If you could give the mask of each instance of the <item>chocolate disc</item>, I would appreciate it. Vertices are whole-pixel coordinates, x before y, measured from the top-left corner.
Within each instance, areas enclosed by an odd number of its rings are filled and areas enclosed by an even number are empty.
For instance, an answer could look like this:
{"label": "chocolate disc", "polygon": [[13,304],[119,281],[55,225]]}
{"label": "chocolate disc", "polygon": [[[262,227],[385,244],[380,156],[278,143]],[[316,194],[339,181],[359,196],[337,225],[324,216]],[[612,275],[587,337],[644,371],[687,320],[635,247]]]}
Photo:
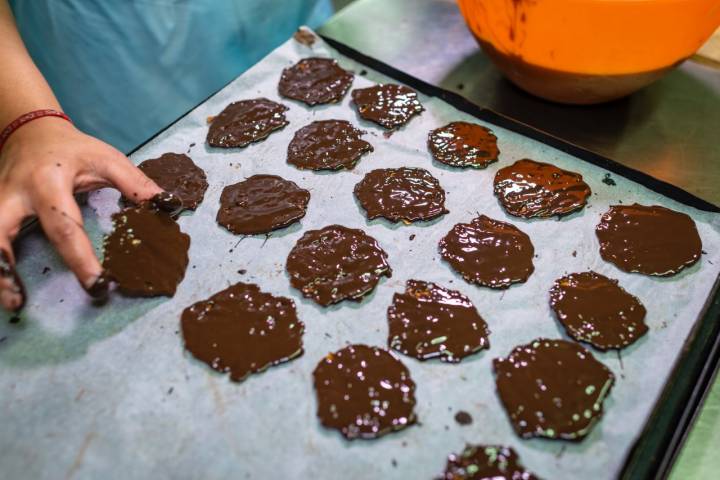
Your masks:
{"label": "chocolate disc", "polygon": [[292,286],[302,291],[303,295],[324,306],[339,302],[345,299],[357,300],[374,289],[382,275],[391,277],[392,270],[387,262],[387,254],[374,239],[361,230],[353,229],[338,225],[332,225],[319,230],[308,230],[297,242],[288,256],[286,267]]}
{"label": "chocolate disc", "polygon": [[174,296],[178,284],[183,280],[188,261],[188,251],[190,244],[190,237],[181,231],[179,226],[168,213],[158,210],[148,202],[139,206],[125,209],[112,215],[114,231],[104,239],[104,254],[103,267],[107,272],[109,278],[116,282],[120,291],[129,296],[149,297],[156,296]]}
{"label": "chocolate disc", "polygon": [[458,363],[465,357],[489,346],[489,331],[486,323],[478,313],[471,301],[460,292],[448,289],[432,283],[415,280],[407,280],[404,294],[396,293],[387,314],[389,327],[388,346],[404,354],[423,360],[439,357],[443,362]]}
{"label": "chocolate disc", "polygon": [[229,373],[231,380],[239,382],[252,373],[262,372],[267,368],[290,360],[303,354],[302,337],[305,325],[298,320],[294,302],[287,298],[279,297],[263,292],[254,284],[237,283],[204,300],[196,303],[184,310],[181,318],[182,332],[187,350],[194,356],[218,372]]}
{"label": "chocolate disc", "polygon": [[448,459],[445,471],[440,480],[538,480],[537,476],[527,471],[519,462],[519,457],[513,448],[495,445],[467,445],[460,455],[451,454]]}
{"label": "chocolate disc", "polygon": [[264,139],[274,131],[282,128],[288,124],[284,113],[288,107],[264,98],[245,100],[232,103],[225,108],[221,113],[212,119],[207,137],[207,141],[210,146],[224,148],[244,147],[250,144]]}
{"label": "chocolate disc", "polygon": [[301,60],[293,66],[283,70],[278,88],[280,95],[303,102],[311,106],[319,104],[334,103],[340,101],[351,85],[354,78],[353,74],[341,68],[334,59],[326,58],[307,58]]}
{"label": "chocolate disc", "polygon": [[316,121],[302,128],[296,132],[288,147],[287,162],[301,169],[318,170],[338,170],[343,168],[350,169],[354,168],[364,153],[373,151],[373,147],[367,142],[360,138],[365,132],[353,127],[351,123],[343,120],[325,120],[323,121]]}
{"label": "chocolate disc", "polygon": [[354,191],[356,197],[370,219],[383,217],[393,222],[403,221],[407,223],[423,220],[430,220],[449,212],[444,208],[445,194],[437,179],[424,169],[403,167],[394,169],[377,169],[370,172],[355,186]]}
{"label": "chocolate disc", "polygon": [[439,243],[439,251],[442,257],[468,282],[493,288],[506,288],[516,282],[525,282],[534,270],[533,260],[534,248],[528,236],[513,225],[480,215],[468,224],[456,224],[453,228]]}
{"label": "chocolate disc", "polygon": [[494,181],[494,192],[507,213],[523,218],[561,216],[571,213],[584,207],[591,192],[590,187],[582,180],[582,175],[561,169],[553,165],[526,159],[522,159],[507,167],[500,169],[496,174]]}
{"label": "chocolate disc", "polygon": [[702,244],[695,223],[688,215],[659,206],[646,206],[635,204],[630,206],[618,205],[613,206],[604,214],[596,228],[596,233],[600,243],[600,254],[603,259],[614,264],[623,271],[640,273],[648,275],[665,276],[673,275],[697,262],[702,254]]}
{"label": "chocolate disc", "polygon": [[139,169],[165,191],[172,193],[180,198],[185,209],[195,210],[202,201],[208,186],[205,172],[194,163],[191,158],[184,154],[164,153],[161,157],[147,160],[138,165]]}
{"label": "chocolate disc", "polygon": [[498,394],[518,435],[524,438],[543,437],[553,439],[582,440],[602,415],[602,405],[614,382],[614,376],[608,368],[594,358],[590,352],[574,342],[540,338],[528,344],[516,347],[507,358],[498,358],[493,361]]}
{"label": "chocolate disc", "polygon": [[415,401],[415,384],[411,378],[408,369],[391,353],[383,349],[361,345],[351,345],[329,355],[319,362],[313,373],[314,381],[318,404],[317,414],[322,424],[326,427],[339,430],[347,439],[363,438],[368,439],[376,438],[392,431],[400,430],[417,421],[414,411]]}
{"label": "chocolate disc", "polygon": [[371,121],[387,129],[394,129],[407,123],[411,118],[424,110],[418,99],[415,91],[405,86],[394,84],[382,84],[352,91],[352,98],[361,117],[366,120]]}
{"label": "chocolate disc", "polygon": [[445,126],[431,131],[428,138],[428,146],[431,153],[436,160],[444,164],[455,167],[464,167],[483,168],[498,160],[499,152],[497,145],[497,137],[487,128],[476,124],[465,122],[453,122]]}
{"label": "chocolate disc", "polygon": [[254,175],[241,182],[227,186],[223,189],[220,200],[220,208],[217,215],[217,222],[232,233],[249,235],[268,233],[274,230],[285,227],[304,217],[310,197],[310,192],[299,187],[293,182],[274,175]]}
{"label": "chocolate disc", "polygon": [[557,280],[550,291],[550,304],[560,322],[570,336],[576,340],[588,343],[600,350],[621,349],[633,343],[647,332],[648,328],[644,321],[646,310],[639,300],[619,286],[617,281],[593,272],[584,272],[571,274]]}

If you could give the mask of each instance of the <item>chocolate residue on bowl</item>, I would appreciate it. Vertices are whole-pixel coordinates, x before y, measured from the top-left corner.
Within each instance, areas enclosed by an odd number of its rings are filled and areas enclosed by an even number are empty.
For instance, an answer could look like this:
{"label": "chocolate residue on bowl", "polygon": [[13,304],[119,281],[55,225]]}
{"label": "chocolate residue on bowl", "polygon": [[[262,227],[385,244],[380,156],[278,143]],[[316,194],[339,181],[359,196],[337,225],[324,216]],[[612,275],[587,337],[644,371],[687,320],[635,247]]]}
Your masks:
{"label": "chocolate residue on bowl", "polygon": [[498,160],[499,152],[497,144],[497,137],[487,128],[476,124],[465,122],[452,122],[445,126],[431,131],[428,137],[428,147],[433,157],[438,161],[449,166],[458,167],[484,168]]}
{"label": "chocolate residue on bowl", "polygon": [[368,219],[383,217],[393,222],[403,221],[407,223],[430,220],[447,213],[445,206],[445,192],[437,179],[423,168],[402,168],[380,169],[372,170],[354,187],[354,192],[357,199],[366,212]]}
{"label": "chocolate residue on bowl", "polygon": [[470,224],[462,223],[456,224],[452,229],[439,243],[439,251],[444,260],[468,282],[493,288],[506,288],[514,283],[526,281],[534,270],[533,260],[534,248],[528,236],[513,225],[482,215],[472,220]]}
{"label": "chocolate residue on bowl", "polygon": [[114,230],[104,239],[104,254],[103,267],[106,271],[108,278],[116,282],[119,290],[129,296],[151,297],[156,296],[174,296],[178,284],[183,280],[188,263],[188,251],[190,244],[190,237],[181,231],[179,226],[168,213],[157,209],[150,201],[139,206],[125,209],[112,215]]}
{"label": "chocolate residue on bowl", "polygon": [[571,213],[584,207],[591,192],[590,187],[582,180],[582,175],[561,169],[553,165],[526,159],[522,159],[507,167],[500,169],[496,174],[494,181],[494,192],[507,213],[523,218],[561,216]]}
{"label": "chocolate residue on bowl", "polygon": [[249,374],[261,372],[267,368],[294,359],[303,353],[302,337],[304,332],[304,324],[298,320],[294,302],[290,299],[263,292],[254,284],[237,283],[204,300],[194,304],[183,311],[181,319],[182,332],[186,348],[192,355],[218,372],[229,373],[231,380],[238,382],[244,380]]}
{"label": "chocolate residue on bowl", "polygon": [[288,226],[304,217],[310,197],[310,192],[299,187],[293,182],[274,175],[254,175],[241,182],[227,186],[223,189],[220,200],[220,208],[217,215],[217,222],[234,234],[242,234],[246,235],[268,233],[274,230]]}
{"label": "chocolate residue on bowl", "polygon": [[489,328],[468,297],[457,291],[448,289],[433,283],[416,280],[407,280],[405,293],[395,293],[392,304],[387,313],[389,330],[388,337],[388,346],[404,354],[423,360],[438,358],[444,362],[457,363],[467,356],[489,347]]}
{"label": "chocolate residue on bowl", "polygon": [[301,169],[318,170],[326,170],[353,169],[360,159],[362,155],[373,150],[372,146],[361,138],[365,132],[356,128],[349,122],[342,120],[325,120],[314,122],[298,130],[289,144],[287,154],[287,162]]}
{"label": "chocolate residue on bowl", "polygon": [[623,271],[659,276],[668,276],[676,274],[697,262],[702,254],[702,243],[694,221],[688,215],[660,206],[647,206],[635,204],[629,206],[615,205],[605,212],[596,228],[596,233],[600,243],[600,254],[603,259],[614,264]]}
{"label": "chocolate residue on bowl", "polygon": [[203,200],[208,184],[205,172],[193,162],[191,158],[184,154],[166,153],[157,158],[147,160],[138,165],[139,169],[156,183],[162,189],[179,197],[182,202],[184,208],[194,211]]}
{"label": "chocolate residue on bowl", "polygon": [[513,448],[496,445],[467,445],[461,454],[451,454],[448,458],[445,472],[438,480],[534,480],[540,480],[537,476],[527,471],[519,461],[519,457]]}
{"label": "chocolate residue on bowl", "polygon": [[220,114],[212,118],[207,137],[208,144],[213,147],[227,148],[244,147],[250,144],[264,139],[274,131],[282,128],[288,124],[284,112],[288,110],[287,106],[263,98],[244,100],[232,103],[225,108]]}
{"label": "chocolate residue on bowl", "polygon": [[648,328],[644,321],[646,310],[640,301],[618,285],[618,281],[590,271],[570,274],[556,281],[550,291],[550,304],[560,322],[570,336],[576,340],[588,343],[600,350],[621,349],[633,343],[647,332]]}
{"label": "chocolate residue on bowl", "polygon": [[614,384],[614,375],[607,367],[595,359],[590,352],[575,342],[540,338],[528,344],[515,347],[507,358],[498,358],[493,361],[496,378],[497,391],[516,432],[521,438],[542,437],[551,439],[582,440],[602,415],[602,404]]}
{"label": "chocolate residue on bowl", "polygon": [[278,87],[279,94],[285,97],[300,101],[312,106],[319,104],[334,103],[338,102],[343,98],[353,81],[354,75],[340,67],[335,59],[327,58],[307,58],[301,60],[293,66],[283,70]]}
{"label": "chocolate residue on bowl", "polygon": [[318,404],[317,414],[321,422],[325,427],[339,430],[346,439],[370,439],[377,438],[387,433],[403,429],[417,421],[414,411],[415,401],[415,384],[411,378],[408,369],[391,353],[380,348],[363,345],[351,345],[333,353],[329,354],[319,362],[313,373],[314,383]]}
{"label": "chocolate residue on bowl", "polygon": [[375,123],[387,129],[395,129],[405,124],[415,115],[421,113],[424,109],[417,98],[417,92],[405,86],[394,84],[380,84],[372,87],[352,90],[352,99],[358,110],[359,115],[364,119]]}
{"label": "chocolate residue on bowl", "polygon": [[291,285],[302,292],[303,296],[310,298],[322,306],[326,306],[348,299],[359,301],[366,294],[372,291],[378,283],[381,276],[391,277],[392,270],[387,262],[387,253],[380,247],[375,239],[358,229],[352,229],[338,225],[332,225],[319,230],[308,230],[297,242],[289,254],[286,265],[286,269],[290,277]]}

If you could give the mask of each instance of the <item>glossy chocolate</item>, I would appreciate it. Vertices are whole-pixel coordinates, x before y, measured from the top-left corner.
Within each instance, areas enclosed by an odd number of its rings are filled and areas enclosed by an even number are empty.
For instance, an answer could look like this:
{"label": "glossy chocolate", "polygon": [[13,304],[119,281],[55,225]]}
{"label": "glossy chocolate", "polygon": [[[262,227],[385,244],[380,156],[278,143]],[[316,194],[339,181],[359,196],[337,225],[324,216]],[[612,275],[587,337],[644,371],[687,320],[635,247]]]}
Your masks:
{"label": "glossy chocolate", "polygon": [[326,427],[339,430],[346,439],[373,439],[390,432],[400,430],[414,423],[416,419],[414,408],[416,402],[414,394],[415,384],[411,378],[408,369],[392,354],[384,349],[362,345],[350,345],[334,353],[329,354],[319,362],[313,373],[314,383],[318,404],[317,414],[322,424]]}
{"label": "glossy chocolate", "polygon": [[297,242],[289,254],[286,265],[286,269],[290,277],[291,285],[302,292],[303,296],[310,298],[319,304],[325,306],[347,299],[359,301],[363,296],[373,290],[382,276],[390,277],[392,272],[387,260],[387,253],[380,247],[375,239],[358,229],[352,229],[338,225],[332,225],[319,230],[308,230]]}
{"label": "glossy chocolate", "polygon": [[282,96],[303,102],[311,106],[319,104],[335,103],[340,101],[346,93],[353,81],[354,75],[340,67],[335,59],[328,58],[307,58],[301,60],[293,66],[283,70],[278,87],[279,92]]}
{"label": "glossy chocolate", "polygon": [[456,224],[452,229],[439,243],[439,251],[444,260],[468,282],[493,288],[506,288],[516,282],[525,282],[534,270],[533,260],[534,248],[528,236],[513,225],[481,215],[467,224]]}
{"label": "glossy chocolate", "polygon": [[561,169],[553,165],[526,159],[522,159],[507,167],[500,169],[496,174],[494,181],[494,192],[507,213],[523,218],[561,216],[571,213],[584,207],[591,192],[590,187],[582,180],[582,175]]}
{"label": "glossy chocolate", "polygon": [[184,206],[181,199],[173,193],[165,191],[163,191],[154,195],[149,201],[154,207],[169,214],[173,217],[177,215],[183,210]]}
{"label": "glossy chocolate", "polygon": [[353,169],[360,159],[362,155],[373,150],[373,146],[360,138],[365,132],[356,128],[349,122],[342,120],[325,120],[313,122],[297,131],[289,144],[287,154],[287,162],[301,169],[316,170],[328,170]]}
{"label": "glossy chocolate", "polygon": [[244,147],[250,144],[264,139],[274,131],[282,128],[288,124],[284,113],[289,108],[264,98],[245,100],[232,103],[225,108],[221,113],[212,119],[206,140],[210,146],[224,148]]}
{"label": "glossy chocolate", "polygon": [[497,144],[497,137],[487,128],[476,124],[465,122],[452,122],[445,126],[431,131],[428,138],[428,147],[433,157],[438,161],[444,164],[455,167],[469,167],[481,169],[498,160],[499,152]]}
{"label": "glossy chocolate", "polygon": [[615,205],[605,212],[596,228],[596,233],[600,243],[600,254],[603,259],[614,264],[623,271],[659,276],[671,276],[699,261],[702,251],[702,243],[694,221],[688,215],[659,206],[636,205]]}
{"label": "glossy chocolate", "polygon": [[438,480],[539,480],[537,476],[527,471],[519,461],[519,457],[513,448],[496,445],[467,445],[461,454],[451,454],[448,458],[445,472]]}
{"label": "glossy chocolate", "polygon": [[486,323],[479,314],[469,298],[457,291],[448,289],[433,283],[415,280],[407,280],[405,293],[396,293],[387,313],[389,330],[388,337],[388,346],[404,354],[423,360],[438,358],[444,362],[457,363],[467,356],[489,347],[489,330]]}
{"label": "glossy chocolate", "polygon": [[13,310],[15,312],[19,312],[24,306],[26,302],[26,293],[24,285],[14,265],[11,261],[9,253],[5,249],[0,249],[0,276],[8,286],[9,290],[14,294],[19,296],[20,300]]}
{"label": "glossy chocolate", "polygon": [[523,438],[544,437],[552,439],[582,440],[602,416],[602,404],[614,384],[614,376],[608,368],[594,358],[590,352],[575,342],[540,338],[528,344],[515,347],[507,358],[498,358],[493,361],[496,378],[497,391],[517,434]]}
{"label": "glossy chocolate", "polygon": [[294,302],[290,299],[263,292],[254,284],[237,283],[204,300],[194,304],[183,311],[181,319],[182,332],[186,349],[194,356],[218,372],[229,373],[230,379],[237,382],[244,380],[249,374],[261,372],[267,368],[296,358],[303,353],[303,342],[304,324],[298,320]]}
{"label": "glossy chocolate", "polygon": [[227,186],[223,189],[220,200],[220,208],[217,215],[217,222],[234,234],[242,234],[246,235],[268,233],[274,230],[285,227],[300,220],[305,215],[310,196],[310,192],[299,187],[293,182],[274,175],[254,175],[241,182]]}
{"label": "glossy chocolate", "polygon": [[352,91],[352,99],[358,110],[359,115],[364,119],[375,123],[387,129],[394,129],[406,124],[411,118],[424,110],[418,99],[415,91],[405,86],[394,84],[380,84],[368,88],[356,89]]}
{"label": "glossy chocolate", "polygon": [[156,296],[174,296],[178,284],[183,280],[188,261],[188,251],[190,244],[190,237],[181,231],[178,225],[169,214],[156,208],[154,204],[147,202],[136,207],[128,208],[112,215],[114,231],[105,238],[103,267],[107,273],[108,278],[116,282],[120,291],[129,296],[151,297]]}
{"label": "glossy chocolate", "polygon": [[648,328],[644,321],[646,310],[640,301],[618,285],[618,281],[590,271],[570,274],[556,281],[550,291],[550,304],[560,322],[570,336],[576,340],[588,343],[600,350],[621,349],[633,343],[647,332]]}
{"label": "glossy chocolate", "polygon": [[403,168],[397,168],[372,170],[355,186],[354,191],[356,198],[365,211],[368,219],[383,217],[393,222],[401,221],[408,223],[434,219],[449,212],[444,207],[445,199],[445,193],[438,180],[426,170],[419,168]]}
{"label": "glossy chocolate", "polygon": [[202,201],[208,184],[205,172],[194,163],[191,158],[184,154],[166,153],[157,158],[147,160],[138,165],[139,169],[155,182],[160,188],[177,196],[186,209],[195,210]]}

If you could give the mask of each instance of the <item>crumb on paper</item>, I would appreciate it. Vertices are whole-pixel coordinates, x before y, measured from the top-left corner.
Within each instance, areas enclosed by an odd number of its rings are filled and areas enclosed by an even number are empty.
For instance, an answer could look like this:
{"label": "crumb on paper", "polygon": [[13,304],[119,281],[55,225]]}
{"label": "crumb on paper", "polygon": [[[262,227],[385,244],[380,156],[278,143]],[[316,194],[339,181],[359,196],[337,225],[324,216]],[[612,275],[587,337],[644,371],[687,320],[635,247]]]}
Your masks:
{"label": "crumb on paper", "polygon": [[293,38],[299,43],[308,47],[310,47],[315,43],[316,39],[315,35],[307,29],[301,27],[293,34]]}

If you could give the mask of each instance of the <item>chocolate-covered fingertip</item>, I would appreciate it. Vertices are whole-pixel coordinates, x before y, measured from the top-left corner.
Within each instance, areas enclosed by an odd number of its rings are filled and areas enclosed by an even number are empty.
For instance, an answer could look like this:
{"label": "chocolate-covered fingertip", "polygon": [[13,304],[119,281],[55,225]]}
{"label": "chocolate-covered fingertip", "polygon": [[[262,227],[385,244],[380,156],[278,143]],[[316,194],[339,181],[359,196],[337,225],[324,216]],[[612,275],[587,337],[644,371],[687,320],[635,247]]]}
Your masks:
{"label": "chocolate-covered fingertip", "polygon": [[3,291],[0,300],[4,308],[11,311],[18,312],[23,308],[26,298],[24,285],[10,259],[9,253],[5,249],[0,249],[0,277],[7,285]]}
{"label": "chocolate-covered fingertip", "polygon": [[107,275],[108,274],[104,271],[91,282],[89,282],[89,286],[83,286],[86,291],[92,298],[97,299],[103,299],[107,297],[109,292],[110,280]]}
{"label": "chocolate-covered fingertip", "polygon": [[178,215],[183,208],[183,202],[179,197],[170,192],[164,191],[157,194],[150,199],[150,202],[159,209],[168,213],[172,216]]}

